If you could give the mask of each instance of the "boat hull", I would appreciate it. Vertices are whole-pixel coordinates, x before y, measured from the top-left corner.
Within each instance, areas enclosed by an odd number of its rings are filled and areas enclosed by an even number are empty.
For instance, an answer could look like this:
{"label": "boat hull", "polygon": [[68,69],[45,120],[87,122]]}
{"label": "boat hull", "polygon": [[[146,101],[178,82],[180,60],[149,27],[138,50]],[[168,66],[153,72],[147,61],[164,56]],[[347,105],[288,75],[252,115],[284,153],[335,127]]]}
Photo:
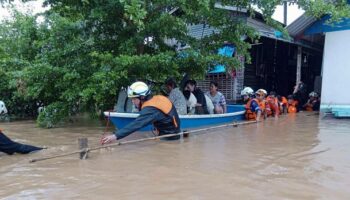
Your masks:
{"label": "boat hull", "polygon": [[[244,107],[241,105],[228,105],[227,107],[228,113],[222,114],[195,115],[180,115],[181,130],[190,129],[227,123],[231,123],[235,121],[240,121],[244,120]],[[108,112],[104,112],[105,116],[109,118],[114,125],[119,129],[123,128],[128,124],[132,122],[134,119],[140,115],[136,113],[126,113]],[[154,129],[152,124],[141,129],[140,131],[151,131]]]}

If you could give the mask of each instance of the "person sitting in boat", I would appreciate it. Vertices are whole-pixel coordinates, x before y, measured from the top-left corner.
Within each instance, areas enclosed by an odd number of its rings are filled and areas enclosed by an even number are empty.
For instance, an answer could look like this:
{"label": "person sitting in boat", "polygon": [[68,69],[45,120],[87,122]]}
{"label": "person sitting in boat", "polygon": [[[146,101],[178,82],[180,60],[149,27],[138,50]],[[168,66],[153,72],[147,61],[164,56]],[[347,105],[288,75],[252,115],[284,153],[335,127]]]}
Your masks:
{"label": "person sitting in boat", "polygon": [[295,113],[299,112],[298,107],[298,102],[293,95],[288,95],[287,99],[288,99],[287,109],[288,113]]}
{"label": "person sitting in boat", "polygon": [[195,109],[195,114],[209,114],[207,106],[206,99],[204,94],[200,89],[196,87],[196,81],[192,80],[187,80],[185,86],[185,90],[188,90],[194,94],[197,100],[197,103]]}
{"label": "person sitting in boat", "polygon": [[177,86],[176,82],[175,81],[173,78],[168,78],[165,82],[166,89],[169,95],[168,96],[169,100],[172,102],[176,109],[178,114],[180,115],[184,115],[188,113],[187,112],[186,100],[183,94]]}
{"label": "person sitting in boat", "polygon": [[37,151],[42,150],[43,148],[25,144],[23,144],[16,142],[13,141],[8,137],[0,130],[0,152],[3,152],[9,155],[11,155],[15,153],[26,154]]}
{"label": "person sitting in boat", "polygon": [[206,92],[206,94],[210,99],[212,102],[214,106],[214,113],[217,114],[222,114],[227,112],[227,109],[225,97],[222,93],[218,91],[218,83],[214,81],[211,81],[210,83],[210,87],[208,92]]}
{"label": "person sitting in boat", "polygon": [[195,114],[195,109],[197,102],[197,100],[193,93],[187,90],[186,90],[184,91],[183,92],[184,96],[186,100],[187,109],[187,113],[192,115]]}
{"label": "person sitting in boat", "polygon": [[246,101],[245,109],[246,111],[245,116],[247,120],[253,120],[260,121],[261,114],[261,110],[259,106],[258,100],[254,98],[252,98],[254,92],[252,88],[248,87],[245,87],[241,92],[241,97],[242,95],[245,103]]}
{"label": "person sitting in boat", "polygon": [[209,114],[214,114],[214,105],[211,99],[205,94],[204,95],[207,107],[207,109]]}
{"label": "person sitting in boat", "polygon": [[315,92],[311,92],[309,95],[309,99],[303,106],[304,110],[309,111],[318,111],[320,107],[319,95]]}
{"label": "person sitting in boat", "polygon": [[[180,133],[180,122],[178,114],[174,106],[171,102],[167,97],[161,95],[157,95],[153,96],[147,84],[143,82],[139,81],[132,84],[128,89],[128,97],[132,99],[133,104],[140,110],[139,115],[135,120],[123,128],[114,132],[115,133],[111,135],[105,136],[101,139],[101,144],[106,144],[121,139],[142,128],[152,123],[157,130],[160,136],[163,135]],[[171,140],[175,140],[181,137],[177,135],[166,138],[166,139]]]}

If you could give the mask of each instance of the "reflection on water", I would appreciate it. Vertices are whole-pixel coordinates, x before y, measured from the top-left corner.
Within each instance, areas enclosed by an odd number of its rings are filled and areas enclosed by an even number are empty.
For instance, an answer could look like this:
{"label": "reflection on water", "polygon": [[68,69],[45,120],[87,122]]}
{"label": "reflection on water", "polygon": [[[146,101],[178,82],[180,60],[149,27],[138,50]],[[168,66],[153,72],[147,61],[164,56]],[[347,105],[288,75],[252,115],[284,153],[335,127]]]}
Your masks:
{"label": "reflection on water", "polygon": [[[50,147],[47,150],[30,155],[0,156],[0,199],[150,199],[339,199],[349,199],[350,173],[350,120],[319,119],[320,116],[301,113],[296,115],[284,116],[278,120],[270,119],[262,123],[233,128],[224,128],[198,135],[192,135],[187,139],[172,142],[152,141],[121,146],[92,152],[88,160],[79,160],[77,155],[29,164],[30,159],[74,151],[77,149],[77,138],[88,137],[90,146],[97,146],[104,127],[94,124],[87,124],[67,128],[45,129],[36,128],[34,123],[30,121],[0,124],[5,133],[21,142]],[[129,140],[146,136],[141,134],[135,134],[125,139]]]}

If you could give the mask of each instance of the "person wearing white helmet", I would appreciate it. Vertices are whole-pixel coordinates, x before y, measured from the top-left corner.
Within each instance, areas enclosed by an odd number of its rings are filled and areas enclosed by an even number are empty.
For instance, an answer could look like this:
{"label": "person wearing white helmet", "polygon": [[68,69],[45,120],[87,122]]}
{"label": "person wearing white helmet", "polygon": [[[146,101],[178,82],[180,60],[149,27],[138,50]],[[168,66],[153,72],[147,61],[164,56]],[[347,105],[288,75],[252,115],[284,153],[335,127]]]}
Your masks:
{"label": "person wearing white helmet", "polygon": [[319,96],[316,92],[312,92],[309,94],[309,98],[308,100],[303,106],[304,110],[309,111],[318,111],[320,107],[320,103]]}
{"label": "person wearing white helmet", "polygon": [[[153,96],[148,86],[144,82],[138,81],[131,85],[128,89],[128,97],[132,99],[133,104],[140,110],[139,115],[135,120],[120,130],[116,131],[112,135],[104,136],[101,140],[101,144],[106,144],[121,139],[142,128],[152,123],[157,130],[160,136],[161,135],[180,133],[180,122],[178,114],[174,106],[171,102],[167,97],[161,95],[157,95]],[[168,137],[167,140],[173,140],[178,139],[181,137],[178,135],[176,136]]]}
{"label": "person wearing white helmet", "polygon": [[259,89],[255,92],[255,96],[258,101],[261,112],[261,114],[264,118],[265,120],[270,114],[271,116],[271,110],[268,103],[267,102],[266,98],[267,94],[267,91],[263,89]]}
{"label": "person wearing white helmet", "polygon": [[246,101],[245,109],[246,111],[245,116],[247,120],[254,120],[259,121],[260,119],[261,114],[261,110],[259,106],[258,100],[254,98],[252,98],[252,96],[254,93],[253,89],[249,87],[245,87],[241,92],[241,97],[242,95],[245,103]]}

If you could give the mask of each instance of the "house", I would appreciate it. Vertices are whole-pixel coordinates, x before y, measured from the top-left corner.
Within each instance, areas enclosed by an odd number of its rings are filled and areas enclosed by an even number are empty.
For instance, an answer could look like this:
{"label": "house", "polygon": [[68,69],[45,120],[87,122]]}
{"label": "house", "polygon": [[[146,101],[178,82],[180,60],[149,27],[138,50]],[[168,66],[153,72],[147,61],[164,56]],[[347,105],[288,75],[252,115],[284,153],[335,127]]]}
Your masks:
{"label": "house", "polygon": [[320,89],[321,95],[321,111],[331,113],[336,117],[350,117],[350,93],[348,92],[346,87],[350,84],[350,63],[348,60],[350,56],[350,18],[348,18],[336,23],[330,24],[326,21],[331,17],[325,16],[320,19],[316,19],[303,15],[294,22],[288,27],[288,31],[295,37],[297,41],[308,41],[320,46],[323,46],[323,59],[321,71],[322,89]]}
{"label": "house", "polygon": [[[214,81],[218,82],[220,89],[229,101],[235,103],[241,100],[240,92],[244,86],[249,86],[256,90],[260,88],[264,88],[268,91],[275,91],[279,94],[284,96],[291,94],[296,83],[301,80],[309,86],[309,91],[313,91],[315,86],[315,80],[319,79],[321,72],[321,65],[323,45],[315,46],[312,42],[296,43],[293,38],[286,39],[282,37],[281,33],[265,23],[261,14],[257,13],[252,17],[247,13],[240,11],[240,15],[245,21],[247,25],[255,29],[260,35],[259,41],[254,42],[250,50],[251,58],[251,63],[246,63],[243,58],[239,58],[242,60],[240,68],[232,72],[227,72],[224,68],[220,68],[221,70],[215,69],[207,74],[205,80],[198,81],[198,86],[204,91],[208,91],[210,81]],[[217,30],[202,24],[198,24],[189,26],[189,31],[192,36],[198,38],[211,34]],[[238,12],[235,8],[229,12]]]}

